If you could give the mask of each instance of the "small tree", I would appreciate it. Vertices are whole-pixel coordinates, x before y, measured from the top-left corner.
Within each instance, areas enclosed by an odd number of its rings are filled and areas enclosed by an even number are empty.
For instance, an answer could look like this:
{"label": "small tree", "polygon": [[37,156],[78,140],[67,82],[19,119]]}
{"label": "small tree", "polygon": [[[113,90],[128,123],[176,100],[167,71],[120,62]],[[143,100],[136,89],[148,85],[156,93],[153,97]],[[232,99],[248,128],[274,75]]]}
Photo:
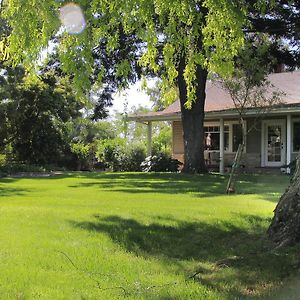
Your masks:
{"label": "small tree", "polygon": [[[241,128],[242,136],[234,161],[232,165],[231,172],[227,186],[226,193],[234,192],[234,177],[239,168],[248,135],[252,130],[256,128],[257,121],[275,105],[282,103],[281,96],[282,96],[282,92],[275,88],[267,78],[270,68],[273,63],[272,59],[268,56],[269,50],[268,45],[265,40],[258,40],[256,44],[250,44],[241,51],[239,57],[236,62],[236,68],[233,76],[229,79],[222,82],[222,86],[230,95],[238,115],[239,124]],[[256,111],[255,118],[252,126],[247,129],[245,119],[250,108]]]}

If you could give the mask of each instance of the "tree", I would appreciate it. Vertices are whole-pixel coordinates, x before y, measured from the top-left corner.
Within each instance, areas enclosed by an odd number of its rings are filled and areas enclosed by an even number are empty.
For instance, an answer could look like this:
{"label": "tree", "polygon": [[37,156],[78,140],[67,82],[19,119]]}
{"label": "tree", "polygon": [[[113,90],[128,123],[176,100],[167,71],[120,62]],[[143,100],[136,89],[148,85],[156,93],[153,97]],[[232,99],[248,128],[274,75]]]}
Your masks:
{"label": "tree", "polygon": [[[97,1],[80,1],[85,14],[87,27],[81,34],[73,35],[63,33],[60,39],[60,58],[62,62],[63,69],[74,74],[74,83],[87,91],[90,87],[89,74],[91,74],[94,61],[92,50],[104,41],[108,52],[117,51],[122,48],[120,37],[123,31],[127,36],[133,36],[136,41],[141,41],[136,49],[139,56],[139,62],[144,72],[148,73],[150,69],[155,73],[160,73],[164,83],[162,88],[166,91],[170,85],[178,84],[182,111],[185,146],[185,172],[202,172],[206,171],[203,154],[203,132],[202,128],[204,116],[205,86],[208,69],[225,75],[230,73],[233,67],[232,60],[243,43],[243,37],[242,26],[245,20],[246,11],[240,1],[218,1],[206,0],[202,2],[189,0],[181,1],[177,0],[142,1]],[[33,69],[33,63],[43,48],[47,46],[49,39],[57,34],[60,25],[55,15],[60,6],[60,2],[46,1],[37,4],[6,0],[4,4],[3,15],[8,18],[13,31],[8,40],[3,42],[4,46],[8,44],[5,51],[9,54],[11,60],[17,62],[21,61]],[[116,69],[119,77],[127,79],[131,69],[132,61],[131,57],[126,57],[117,63]],[[99,83],[103,78],[103,72],[99,72]],[[70,30],[83,27],[75,24]]]}
{"label": "tree", "polygon": [[[272,9],[271,11],[264,9],[259,11],[256,6],[256,1],[250,0],[250,6],[248,17],[249,21],[252,26],[245,30],[246,34],[261,33],[267,34],[272,38],[273,44],[270,50],[271,54],[278,59],[277,63],[286,65],[291,69],[300,64],[300,54],[299,50],[300,44],[300,20],[299,16],[300,12],[300,2],[297,0],[287,1],[289,0],[279,0],[273,1]],[[281,42],[283,42],[290,47],[281,48]]]}
{"label": "tree", "polygon": [[[235,70],[231,78],[216,83],[221,85],[230,95],[234,105],[235,109],[238,114],[241,136],[241,140],[231,169],[231,173],[227,184],[226,193],[234,192],[235,188],[235,182],[234,177],[239,168],[248,135],[256,126],[258,120],[274,106],[281,103],[282,92],[274,87],[268,80],[267,76],[272,69],[274,57],[270,53],[271,43],[263,36],[256,35],[251,41],[247,41],[246,45],[240,52],[235,62]],[[245,120],[248,109],[255,109],[256,113],[254,123],[247,129]]]}
{"label": "tree", "polygon": [[0,109],[2,116],[1,121],[1,141],[2,149],[8,145],[12,146],[13,153],[18,160],[26,163],[43,165],[48,164],[59,164],[70,154],[68,140],[69,122],[81,115],[82,105],[75,98],[70,85],[68,78],[58,78],[50,73],[43,75],[39,81],[32,81],[30,77],[26,76],[21,66],[16,68],[7,68],[0,77],[1,84],[0,89]]}
{"label": "tree", "polygon": [[170,102],[166,101],[168,99],[165,99],[163,92],[168,94],[172,97],[170,97],[171,101],[175,99],[177,100],[179,95],[178,94],[178,88],[170,85],[169,90],[162,91],[163,85],[163,84],[162,80],[156,78],[154,85],[149,87],[145,81],[145,87],[142,88],[146,91],[145,92],[149,97],[149,99],[152,104],[152,110],[156,111],[160,111],[164,110],[167,106],[171,104]]}

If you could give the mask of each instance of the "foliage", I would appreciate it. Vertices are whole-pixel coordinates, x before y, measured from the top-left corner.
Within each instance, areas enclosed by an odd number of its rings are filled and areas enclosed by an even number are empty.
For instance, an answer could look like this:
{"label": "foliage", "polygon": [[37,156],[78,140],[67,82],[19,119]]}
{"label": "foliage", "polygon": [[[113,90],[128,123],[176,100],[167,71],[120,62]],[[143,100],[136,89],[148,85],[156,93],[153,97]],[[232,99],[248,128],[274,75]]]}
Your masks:
{"label": "foliage", "polygon": [[1,166],[5,165],[6,161],[6,155],[4,154],[0,154],[0,166]]}
{"label": "foliage", "polygon": [[[149,86],[146,80],[144,80],[144,82],[142,86],[145,93],[149,96],[149,100],[152,104],[152,110],[157,111],[161,111],[165,109],[166,107],[179,98],[178,88],[175,86],[171,86],[167,89],[166,87],[163,87],[163,81],[157,78],[156,79],[153,86]],[[169,99],[171,101],[166,101]]]}
{"label": "foliage", "polygon": [[135,143],[128,145],[125,139],[119,138],[107,140],[102,140],[98,142],[96,155],[99,161],[105,163],[113,171],[142,171],[140,166],[146,155],[145,152],[145,146],[141,144]]}
{"label": "foliage", "polygon": [[69,122],[81,115],[80,110],[82,106],[75,98],[67,78],[58,78],[54,75],[50,73],[42,76],[40,81],[32,81],[29,76],[24,76],[23,70],[19,67],[15,69],[8,68],[6,73],[2,74],[0,78],[2,82],[0,89],[1,96],[0,109],[4,117],[1,121],[2,148],[11,143],[13,153],[19,161],[26,162],[30,164],[58,164],[65,160],[69,153],[69,146],[66,142],[68,134],[68,122]]}
{"label": "foliage", "polygon": [[124,140],[120,138],[114,138],[116,139],[98,141],[97,146],[96,156],[98,160],[104,163],[114,171],[120,170],[121,166],[120,166],[122,159],[122,150],[124,147]]}
{"label": "foliage", "polygon": [[146,156],[146,153],[145,146],[141,144],[137,143],[135,143],[128,147],[126,155],[124,165],[125,163],[124,170],[124,171],[128,171],[133,172],[131,171],[137,172],[142,170],[141,168],[141,164],[144,160]]}
{"label": "foliage", "polygon": [[88,118],[84,117],[79,117],[81,118],[77,118],[70,123],[70,139],[72,143],[76,143],[80,142],[81,143],[90,144],[97,140],[107,139],[111,139],[115,138],[117,134],[117,130],[115,124],[109,121],[103,120],[96,122]]}
{"label": "foliage", "polygon": [[[116,66],[117,74],[126,81],[131,72],[132,64],[136,61],[137,55],[128,55],[124,58],[118,51],[124,50],[123,36],[133,37],[133,41],[139,43],[128,53],[139,53],[139,64],[145,69],[150,69],[157,73],[163,63],[165,70],[163,76],[165,89],[174,84],[178,74],[176,70],[178,58],[183,55],[187,56],[184,75],[186,81],[189,106],[195,98],[196,85],[195,78],[196,66],[200,65],[212,71],[228,75],[233,69],[232,59],[243,44],[243,35],[242,28],[245,21],[246,7],[242,1],[222,1],[218,2],[207,0],[202,2],[196,1],[167,1],[163,0],[146,2],[140,1],[94,1],[81,1],[86,19],[87,28],[79,35],[71,35],[64,33],[60,34],[59,52],[64,71],[74,73],[74,82],[88,91],[90,85],[89,77],[93,69],[94,59],[92,50],[103,44],[109,53],[116,51],[122,57],[121,61],[116,61],[111,65]],[[50,39],[57,34],[60,26],[56,13],[58,9],[62,6],[60,2],[46,1],[36,4],[30,4],[19,1],[6,0],[1,14],[8,19],[13,32],[8,38],[6,50],[9,54],[10,59],[16,63],[22,61],[29,67],[35,62],[40,53],[41,49],[46,47]],[[103,73],[99,72],[99,83],[103,78]]]}
{"label": "foliage", "polygon": [[165,153],[169,155],[171,155],[172,135],[172,130],[170,125],[166,122],[156,122],[158,123],[153,126],[153,131],[154,131],[152,139],[152,153],[154,154]]}
{"label": "foliage", "polygon": [[80,142],[78,143],[71,144],[71,151],[76,157],[79,164],[78,167],[79,170],[86,169],[88,169],[90,166],[91,147],[89,144],[86,145]]}
{"label": "foliage", "polygon": [[248,42],[246,46],[240,51],[235,63],[236,68],[230,79],[223,80],[223,84],[225,88],[229,93],[236,109],[240,115],[245,113],[245,109],[250,108],[254,108],[263,110],[268,107],[281,103],[280,96],[283,94],[278,90],[268,81],[267,76],[270,72],[272,68],[274,58],[270,53],[270,47],[272,46],[264,36],[256,36],[255,41]]}
{"label": "foliage", "polygon": [[169,155],[165,153],[161,152],[160,154],[147,157],[142,163],[141,165],[143,173],[144,172],[178,172],[180,167],[183,164],[176,159],[174,159]]}
{"label": "foliage", "polygon": [[27,163],[13,162],[10,161],[0,166],[0,172],[5,176],[18,173],[41,173],[47,171],[47,170],[50,171],[52,170],[50,166],[43,167],[36,165],[32,165]]}
{"label": "foliage", "polygon": [[[257,9],[254,1],[250,1],[248,18],[250,22],[251,26],[245,30],[246,35],[249,37],[256,33],[263,33],[270,37],[269,42],[271,45],[269,54],[276,58],[276,64],[283,64],[287,66],[289,70],[293,70],[300,65],[300,30],[299,32],[300,25],[299,20],[300,8],[300,4],[298,0],[290,1],[283,1],[278,0],[273,1],[271,9],[265,7],[262,11]],[[265,5],[267,2],[261,1]]]}

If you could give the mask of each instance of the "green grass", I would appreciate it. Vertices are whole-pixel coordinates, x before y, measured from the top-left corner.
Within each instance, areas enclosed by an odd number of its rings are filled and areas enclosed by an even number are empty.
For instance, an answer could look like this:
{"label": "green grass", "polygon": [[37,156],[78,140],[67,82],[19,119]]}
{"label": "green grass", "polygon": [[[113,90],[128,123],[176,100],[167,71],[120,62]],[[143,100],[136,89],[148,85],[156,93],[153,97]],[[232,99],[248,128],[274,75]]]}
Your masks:
{"label": "green grass", "polygon": [[216,299],[275,298],[285,294],[287,289],[292,297],[300,295],[297,269],[300,265],[299,247],[272,251],[265,233],[272,216],[272,212],[280,195],[288,184],[288,178],[284,176],[242,176],[238,185],[239,195],[222,195],[227,180],[219,175],[191,176],[176,174],[147,174],[75,173],[49,178],[4,178],[0,180],[0,299]]}

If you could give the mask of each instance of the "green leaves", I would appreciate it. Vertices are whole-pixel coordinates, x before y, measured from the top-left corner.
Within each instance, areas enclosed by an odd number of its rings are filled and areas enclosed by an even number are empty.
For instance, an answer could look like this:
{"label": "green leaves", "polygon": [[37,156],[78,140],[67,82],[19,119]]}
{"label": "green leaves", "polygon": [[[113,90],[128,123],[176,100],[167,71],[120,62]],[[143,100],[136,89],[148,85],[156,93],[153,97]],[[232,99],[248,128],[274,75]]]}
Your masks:
{"label": "green leaves", "polygon": [[[64,3],[47,0],[39,1],[7,0],[5,8],[2,15],[8,19],[13,32],[9,38],[9,50],[10,58],[14,63],[24,62],[28,67],[32,67],[51,38],[56,35],[59,40],[59,51],[64,71],[73,74],[75,85],[82,90],[87,90],[91,87],[88,82],[93,63],[92,50],[104,38],[107,42],[107,52],[123,48],[119,43],[119,28],[122,27],[126,35],[135,35],[142,45],[136,54],[141,57],[139,62],[145,71],[150,69],[155,73],[163,74],[165,85],[172,85],[176,82],[178,62],[181,56],[186,57],[186,68],[184,74],[188,89],[188,107],[195,98],[195,74],[196,66],[200,65],[209,70],[227,76],[233,71],[232,59],[243,45],[243,35],[242,28],[245,21],[245,5],[239,1],[219,0],[206,0],[202,2],[195,0],[110,0],[95,0],[79,2],[87,19],[87,26],[84,32],[75,36],[61,33],[60,25],[57,15],[59,7]],[[117,75],[126,77],[130,71],[130,63],[127,59],[117,65]]]}

